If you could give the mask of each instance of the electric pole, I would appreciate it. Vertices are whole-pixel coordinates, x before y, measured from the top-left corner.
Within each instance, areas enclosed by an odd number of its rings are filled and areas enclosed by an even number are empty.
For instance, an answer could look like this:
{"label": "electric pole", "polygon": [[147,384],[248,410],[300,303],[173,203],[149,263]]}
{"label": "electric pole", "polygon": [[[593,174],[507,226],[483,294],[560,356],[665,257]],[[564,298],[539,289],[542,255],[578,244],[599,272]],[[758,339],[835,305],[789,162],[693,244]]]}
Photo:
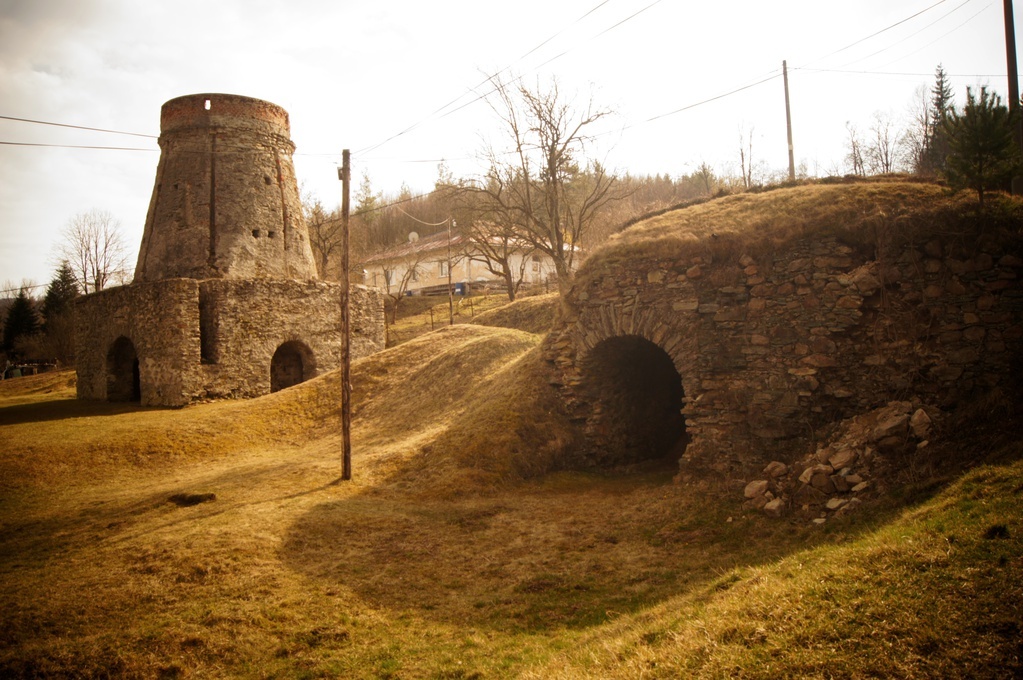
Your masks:
{"label": "electric pole", "polygon": [[453,325],[453,293],[452,284],[451,261],[451,246],[453,219],[449,219],[447,226],[447,281],[449,304],[449,325]]}
{"label": "electric pole", "polygon": [[783,59],[783,76],[786,116],[787,134],[789,173],[789,181],[794,183],[795,179],[794,149],[793,143],[788,80],[787,62]]}
{"label": "electric pole", "polygon": [[[1018,149],[1023,155],[1023,116],[1020,112],[1020,96],[1018,80],[1018,71],[1014,27],[1012,0],[1003,0],[1006,47],[1008,78],[1008,106],[1013,124],[1014,139]],[[1023,177],[1014,177],[1012,181],[1012,193],[1017,194],[1023,193]]]}
{"label": "electric pole", "polygon": [[349,296],[350,288],[349,255],[350,169],[350,150],[344,149],[342,155],[342,166],[339,170],[339,178],[342,182],[342,232],[341,255],[341,313],[342,335],[342,401],[341,406],[343,447],[341,480],[347,481],[352,479],[350,433],[351,427],[350,338],[350,305]]}

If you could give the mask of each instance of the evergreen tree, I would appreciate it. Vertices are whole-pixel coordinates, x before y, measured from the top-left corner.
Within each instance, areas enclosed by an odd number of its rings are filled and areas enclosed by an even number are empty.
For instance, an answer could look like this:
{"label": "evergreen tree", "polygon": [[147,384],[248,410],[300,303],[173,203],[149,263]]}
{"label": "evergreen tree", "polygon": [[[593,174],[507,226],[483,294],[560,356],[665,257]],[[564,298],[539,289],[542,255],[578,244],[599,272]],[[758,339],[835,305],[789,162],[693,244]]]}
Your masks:
{"label": "evergreen tree", "polygon": [[924,129],[924,148],[921,157],[922,167],[917,169],[925,174],[939,174],[944,172],[949,151],[949,145],[947,133],[947,123],[950,116],[955,112],[953,91],[947,75],[940,63],[935,70],[935,82],[932,88],[930,105],[925,114]]}
{"label": "evergreen tree", "polygon": [[46,353],[48,358],[52,357],[65,364],[73,363],[75,352],[74,321],[74,301],[81,293],[70,265],[65,261],[61,265],[48,287],[42,306],[44,321],[45,344],[42,348]]}
{"label": "evergreen tree", "polygon": [[985,86],[980,88],[979,98],[968,88],[966,105],[961,113],[951,112],[944,126],[950,152],[947,158],[945,175],[950,185],[958,189],[967,188],[976,190],[982,208],[985,191],[1007,184],[1020,167],[1020,153],[1013,140],[1012,116],[997,94],[989,94]]}
{"label": "evergreen tree", "polygon": [[49,285],[42,304],[42,312],[44,320],[44,330],[48,328],[56,317],[70,313],[75,299],[79,296],[80,292],[74,273],[67,261],[63,261]]}
{"label": "evergreen tree", "polygon": [[3,349],[9,357],[17,356],[17,344],[20,339],[26,339],[39,332],[39,320],[33,302],[28,296],[24,288],[22,289],[10,307],[3,326]]}

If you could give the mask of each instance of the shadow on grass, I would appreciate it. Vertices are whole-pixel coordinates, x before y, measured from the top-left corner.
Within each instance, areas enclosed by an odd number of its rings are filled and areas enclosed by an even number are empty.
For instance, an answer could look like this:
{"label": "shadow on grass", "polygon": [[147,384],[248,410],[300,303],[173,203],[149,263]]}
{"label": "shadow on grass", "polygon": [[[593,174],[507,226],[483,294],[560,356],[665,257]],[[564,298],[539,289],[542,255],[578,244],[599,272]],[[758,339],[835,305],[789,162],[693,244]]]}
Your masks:
{"label": "shadow on grass", "polygon": [[167,410],[163,407],[144,407],[132,402],[116,402],[90,401],[74,399],[58,399],[26,404],[19,404],[0,408],[0,426],[53,421],[74,418],[88,418],[120,415],[145,411]]}
{"label": "shadow on grass", "polygon": [[690,498],[665,475],[646,475],[622,478],[570,472],[488,497],[427,502],[406,498],[387,491],[317,505],[291,525],[280,551],[281,560],[290,568],[323,584],[327,589],[348,588],[377,606],[459,626],[483,626],[506,632],[588,628],[695,589],[710,588],[734,567],[764,564],[817,544],[849,539],[870,527],[846,523],[837,531],[758,517],[743,517],[734,503]]}

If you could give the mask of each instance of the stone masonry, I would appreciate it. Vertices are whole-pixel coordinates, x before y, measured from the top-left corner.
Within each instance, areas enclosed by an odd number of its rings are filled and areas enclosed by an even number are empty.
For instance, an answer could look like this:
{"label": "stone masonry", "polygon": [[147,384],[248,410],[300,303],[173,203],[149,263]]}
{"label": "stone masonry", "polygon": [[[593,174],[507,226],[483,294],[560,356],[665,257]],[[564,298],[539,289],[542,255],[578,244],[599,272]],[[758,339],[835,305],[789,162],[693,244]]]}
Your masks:
{"label": "stone masonry", "polygon": [[[669,259],[653,257],[613,262],[598,271],[585,271],[563,305],[562,319],[545,342],[544,353],[556,370],[556,382],[570,411],[585,426],[588,442],[585,464],[626,464],[676,451],[682,470],[717,470],[730,478],[753,479],[786,444],[799,453],[819,428],[910,396],[942,409],[975,393],[1016,380],[1023,340],[1023,258],[981,234],[964,245],[961,234],[955,239],[887,247],[880,254],[860,252],[832,237],[801,240],[756,257],[744,253],[711,260],[704,247]],[[671,419],[672,407],[678,422],[663,435],[655,432]],[[665,394],[675,401],[664,407],[656,404]],[[668,373],[667,385],[657,376]]]}
{"label": "stone masonry", "polygon": [[311,279],[317,276],[302,212],[292,160],[294,150],[287,112],[272,103],[231,95],[187,95],[167,102],[161,112],[160,160],[135,272],[135,282],[179,278],[234,278]]}
{"label": "stone masonry", "polygon": [[[140,401],[144,405],[181,406],[200,399],[257,396],[293,385],[342,365],[341,284],[318,281],[294,176],[288,116],[283,109],[267,102],[233,95],[199,94],[167,101],[161,114],[161,156],[133,284],[85,296],[77,305],[78,397],[84,399]],[[384,347],[383,296],[359,285],[350,291],[351,358],[367,355]]]}

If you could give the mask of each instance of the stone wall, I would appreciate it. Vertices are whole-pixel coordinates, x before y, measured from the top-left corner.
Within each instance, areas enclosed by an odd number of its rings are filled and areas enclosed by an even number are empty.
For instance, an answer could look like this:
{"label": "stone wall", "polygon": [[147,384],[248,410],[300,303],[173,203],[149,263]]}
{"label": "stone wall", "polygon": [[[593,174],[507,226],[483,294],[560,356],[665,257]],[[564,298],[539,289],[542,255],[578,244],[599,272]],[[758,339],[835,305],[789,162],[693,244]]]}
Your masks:
{"label": "stone wall", "polygon": [[[293,165],[288,114],[283,108],[258,99],[226,94],[197,94],[166,101],[161,112],[160,161],[132,285],[85,297],[78,303],[78,396],[84,399],[137,400],[146,405],[180,406],[200,398],[253,397],[284,388],[340,366],[343,358],[340,284],[319,283],[301,207]],[[351,358],[358,358],[384,348],[383,295],[357,286],[351,292]]]}
{"label": "stone wall", "polygon": [[139,399],[143,405],[181,406],[189,402],[199,390],[200,341],[199,334],[199,285],[195,280],[178,279],[146,284],[139,284],[109,289],[80,298],[76,301],[77,373],[77,395],[79,399],[107,400],[111,372],[108,368],[114,343],[121,337],[130,342],[138,361]]}
{"label": "stone wall", "polygon": [[769,451],[775,456],[782,445],[812,438],[819,427],[913,394],[938,407],[950,407],[974,392],[1013,381],[1023,343],[1023,294],[1020,255],[983,239],[968,243],[939,240],[884,249],[880,257],[860,252],[831,238],[791,243],[780,252],[709,260],[707,255],[619,262],[583,276],[564,304],[563,319],[545,343],[546,356],[556,367],[557,381],[570,411],[585,424],[589,443],[586,462],[599,463],[608,450],[625,450],[637,437],[623,430],[643,423],[614,408],[615,384],[597,379],[608,372],[594,363],[616,360],[603,349],[616,337],[639,337],[671,359],[683,387],[682,409],[685,419],[683,466],[741,473],[761,469]]}
{"label": "stone wall", "polygon": [[[138,361],[139,399],[143,405],[181,406],[200,399],[228,397],[254,397],[270,392],[271,363],[277,349],[290,342],[301,351],[303,381],[341,366],[341,285],[317,281],[225,280],[174,279],[115,288],[81,298],[77,310],[77,337],[89,340],[79,342],[78,365],[78,398],[106,400],[114,369],[110,359],[115,342],[122,337],[130,341]],[[351,351],[353,360],[384,348],[383,298],[379,293],[358,285],[351,290]]]}
{"label": "stone wall", "polygon": [[[303,380],[341,367],[341,284],[316,281],[244,280],[240,281],[211,279],[200,283],[200,305],[202,317],[208,320],[203,324],[203,398],[244,397],[259,396],[270,392],[270,365],[276,350],[285,343],[295,342],[307,349]],[[353,288],[350,302],[352,331],[351,350],[353,360],[384,348],[383,301],[379,294],[362,286]]]}

